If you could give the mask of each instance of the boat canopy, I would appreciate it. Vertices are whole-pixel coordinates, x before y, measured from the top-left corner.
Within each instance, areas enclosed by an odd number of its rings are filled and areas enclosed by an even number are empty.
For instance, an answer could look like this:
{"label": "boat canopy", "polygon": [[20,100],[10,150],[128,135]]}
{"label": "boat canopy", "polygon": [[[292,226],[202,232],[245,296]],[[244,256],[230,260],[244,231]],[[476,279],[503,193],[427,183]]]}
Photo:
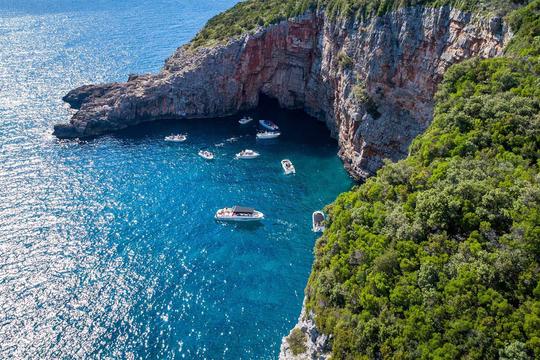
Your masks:
{"label": "boat canopy", "polygon": [[319,223],[325,220],[324,217],[324,216],[321,212],[317,212],[313,214],[315,222]]}
{"label": "boat canopy", "polygon": [[253,214],[255,210],[252,208],[245,207],[239,206],[234,206],[233,211],[235,213]]}

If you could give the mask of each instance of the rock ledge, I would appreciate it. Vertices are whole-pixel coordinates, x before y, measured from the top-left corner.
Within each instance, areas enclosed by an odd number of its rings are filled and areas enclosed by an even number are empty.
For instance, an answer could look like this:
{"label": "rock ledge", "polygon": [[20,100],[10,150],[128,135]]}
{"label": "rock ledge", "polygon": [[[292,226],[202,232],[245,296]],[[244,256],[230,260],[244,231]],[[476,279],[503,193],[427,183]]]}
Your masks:
{"label": "rock ledge", "polygon": [[397,160],[406,156],[410,142],[427,127],[432,118],[434,93],[446,69],[453,64],[471,57],[493,57],[501,54],[511,34],[501,18],[484,19],[449,7],[433,8],[417,6],[399,10],[363,21],[331,20],[323,12],[310,13],[263,28],[222,45],[192,50],[185,46],[180,48],[171,56],[158,74],[132,75],[127,82],[101,85],[85,85],[68,93],[63,99],[78,110],[67,124],[55,125],[55,136],[66,138],[96,136],[143,122],[167,118],[200,118],[225,116],[256,107],[261,94],[277,99],[282,107],[303,110],[326,124],[340,144],[339,154],[352,176],[361,180],[372,174],[382,165],[384,158]]}

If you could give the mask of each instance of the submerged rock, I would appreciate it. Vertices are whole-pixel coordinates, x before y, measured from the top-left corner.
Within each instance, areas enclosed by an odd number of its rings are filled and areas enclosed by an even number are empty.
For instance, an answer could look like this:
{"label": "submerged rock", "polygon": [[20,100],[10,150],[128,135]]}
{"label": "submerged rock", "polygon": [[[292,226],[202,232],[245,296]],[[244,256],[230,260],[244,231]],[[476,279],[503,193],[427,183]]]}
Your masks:
{"label": "submerged rock", "polygon": [[131,75],[128,82],[99,85],[85,85],[68,93],[63,99],[78,110],[68,124],[55,125],[54,134],[61,138],[96,136],[143,122],[166,118],[195,118],[227,116],[257,106],[261,94],[276,98],[282,107],[303,110],[325,123],[339,143],[339,154],[352,176],[362,179],[374,173],[382,164],[384,158],[395,160],[405,157],[410,141],[427,127],[432,117],[434,94],[445,70],[452,64],[473,56],[492,57],[501,54],[510,34],[501,17],[485,19],[447,7],[431,8],[418,6],[403,9],[364,21],[330,20],[323,12],[311,13],[273,25],[213,47],[192,49],[186,46],[180,48],[167,60],[163,69],[156,75]]}

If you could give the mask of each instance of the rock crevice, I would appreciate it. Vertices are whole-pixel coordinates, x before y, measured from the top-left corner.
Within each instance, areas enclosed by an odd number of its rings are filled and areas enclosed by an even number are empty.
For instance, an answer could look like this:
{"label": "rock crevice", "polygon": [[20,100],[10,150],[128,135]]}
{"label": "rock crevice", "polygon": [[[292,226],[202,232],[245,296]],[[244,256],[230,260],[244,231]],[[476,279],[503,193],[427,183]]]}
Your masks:
{"label": "rock crevice", "polygon": [[426,128],[432,118],[433,96],[445,70],[452,64],[473,56],[492,57],[501,54],[510,34],[501,17],[481,18],[449,7],[431,8],[418,6],[400,10],[367,20],[329,19],[324,12],[310,13],[275,24],[214,47],[191,49],[182,46],[171,56],[158,74],[134,75],[125,83],[83,86],[68,93],[63,99],[78,109],[68,124],[57,124],[54,133],[61,138],[96,136],[143,122],[168,118],[200,118],[225,116],[256,107],[261,94],[277,99],[282,107],[303,110],[327,124],[340,146],[339,153],[351,175],[360,180],[374,173],[382,164],[384,158],[395,160],[405,157],[411,140]]}

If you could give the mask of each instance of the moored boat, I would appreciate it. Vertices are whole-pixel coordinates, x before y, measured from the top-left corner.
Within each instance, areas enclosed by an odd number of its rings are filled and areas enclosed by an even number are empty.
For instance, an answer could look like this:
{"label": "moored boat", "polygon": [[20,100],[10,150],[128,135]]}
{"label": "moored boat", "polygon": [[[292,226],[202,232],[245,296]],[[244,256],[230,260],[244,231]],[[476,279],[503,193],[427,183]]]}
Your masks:
{"label": "moored boat", "polygon": [[312,231],[316,233],[324,232],[325,228],[325,214],[321,211],[314,211],[312,215]]}
{"label": "moored boat", "polygon": [[289,159],[285,159],[281,161],[281,163],[282,167],[286,175],[293,174],[295,174],[295,168],[291,161]]}
{"label": "moored boat", "polygon": [[213,160],[214,158],[214,154],[212,152],[205,150],[200,150],[198,153],[201,157],[207,160]]}
{"label": "moored boat", "polygon": [[235,206],[232,208],[224,208],[217,211],[215,215],[215,219],[221,221],[236,221],[240,222],[253,221],[259,221],[265,218],[263,213],[252,208],[240,206]]}
{"label": "moored boat", "polygon": [[187,136],[183,134],[175,134],[177,135],[172,134],[172,135],[167,136],[163,139],[166,141],[173,142],[182,142],[186,140],[187,138]]}
{"label": "moored boat", "polygon": [[253,119],[252,117],[245,117],[241,118],[239,121],[238,120],[239,124],[244,125],[249,123],[254,120]]}
{"label": "moored boat", "polygon": [[256,136],[257,139],[274,139],[280,136],[282,134],[278,131],[263,131],[257,133]]}
{"label": "moored boat", "polygon": [[264,128],[271,131],[278,131],[279,129],[279,128],[276,124],[271,121],[267,120],[259,120],[259,124]]}
{"label": "moored boat", "polygon": [[249,149],[246,149],[236,154],[236,158],[239,159],[252,159],[256,158],[260,156],[260,154],[254,151]]}

